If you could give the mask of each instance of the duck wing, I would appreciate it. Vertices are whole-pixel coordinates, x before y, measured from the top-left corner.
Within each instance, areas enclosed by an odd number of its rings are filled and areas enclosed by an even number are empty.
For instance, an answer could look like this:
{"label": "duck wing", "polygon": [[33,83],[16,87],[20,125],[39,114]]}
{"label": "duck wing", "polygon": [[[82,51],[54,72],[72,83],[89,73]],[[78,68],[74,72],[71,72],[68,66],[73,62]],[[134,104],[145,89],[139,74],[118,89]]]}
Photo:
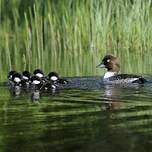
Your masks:
{"label": "duck wing", "polygon": [[120,81],[128,83],[137,83],[142,84],[146,82],[146,79],[141,76],[136,75],[124,74],[119,74],[114,76],[113,76],[109,78],[109,81]]}

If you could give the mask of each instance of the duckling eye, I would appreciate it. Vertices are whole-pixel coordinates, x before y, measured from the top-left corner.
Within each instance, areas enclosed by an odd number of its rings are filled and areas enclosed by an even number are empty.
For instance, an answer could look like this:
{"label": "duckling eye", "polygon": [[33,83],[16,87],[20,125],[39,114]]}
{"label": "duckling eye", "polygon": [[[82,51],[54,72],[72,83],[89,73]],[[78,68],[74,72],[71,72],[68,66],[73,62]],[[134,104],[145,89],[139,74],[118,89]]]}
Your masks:
{"label": "duckling eye", "polygon": [[108,64],[110,61],[110,59],[107,59]]}

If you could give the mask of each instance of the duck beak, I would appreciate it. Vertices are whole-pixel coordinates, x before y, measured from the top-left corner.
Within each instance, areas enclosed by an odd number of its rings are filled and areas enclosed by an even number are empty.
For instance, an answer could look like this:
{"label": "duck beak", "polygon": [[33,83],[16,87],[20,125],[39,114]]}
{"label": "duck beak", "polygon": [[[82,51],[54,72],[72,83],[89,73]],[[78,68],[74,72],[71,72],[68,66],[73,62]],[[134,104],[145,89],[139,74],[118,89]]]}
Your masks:
{"label": "duck beak", "polygon": [[100,64],[95,67],[97,68],[105,68],[105,65],[102,63],[100,63]]}

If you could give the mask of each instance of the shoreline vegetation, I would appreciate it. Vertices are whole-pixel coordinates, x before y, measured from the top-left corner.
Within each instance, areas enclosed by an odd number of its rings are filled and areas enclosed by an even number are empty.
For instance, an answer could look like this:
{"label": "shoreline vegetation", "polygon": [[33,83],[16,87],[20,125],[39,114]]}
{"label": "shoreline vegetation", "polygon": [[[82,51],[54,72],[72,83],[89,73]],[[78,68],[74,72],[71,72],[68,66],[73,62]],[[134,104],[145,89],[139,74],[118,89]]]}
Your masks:
{"label": "shoreline vegetation", "polygon": [[126,1],[118,0],[45,0],[27,0],[29,1],[21,0],[0,0],[0,72],[1,70],[0,81],[5,80],[9,70],[14,69],[21,71],[26,69],[32,71],[36,68],[41,68],[47,73],[50,71],[57,71],[63,76],[101,75],[105,71],[95,68],[105,54],[110,53],[116,55],[121,59],[122,67],[122,72],[148,74],[152,74],[152,59],[151,61],[152,53],[152,0],[124,0]]}

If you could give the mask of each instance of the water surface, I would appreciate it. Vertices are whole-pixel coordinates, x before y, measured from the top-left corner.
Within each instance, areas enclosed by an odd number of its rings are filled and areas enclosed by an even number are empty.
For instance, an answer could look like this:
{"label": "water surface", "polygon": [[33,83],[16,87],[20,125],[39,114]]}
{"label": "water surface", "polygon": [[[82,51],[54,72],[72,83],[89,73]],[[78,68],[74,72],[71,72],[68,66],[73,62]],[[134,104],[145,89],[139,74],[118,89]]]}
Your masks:
{"label": "water surface", "polygon": [[84,77],[83,81],[77,81],[78,77],[72,80],[78,82],[81,87],[59,90],[61,91],[48,95],[42,95],[38,101],[31,101],[30,95],[26,93],[23,93],[19,96],[12,96],[9,91],[8,87],[1,85],[0,92],[0,151],[4,152],[8,151],[15,152],[31,152],[35,151],[40,152],[60,151],[78,152],[98,152],[102,151],[107,152],[132,152],[136,151],[141,152],[150,152],[152,147],[152,84],[150,83],[144,85],[127,87],[113,86],[103,86],[98,80],[98,78],[89,78],[88,82]]}

